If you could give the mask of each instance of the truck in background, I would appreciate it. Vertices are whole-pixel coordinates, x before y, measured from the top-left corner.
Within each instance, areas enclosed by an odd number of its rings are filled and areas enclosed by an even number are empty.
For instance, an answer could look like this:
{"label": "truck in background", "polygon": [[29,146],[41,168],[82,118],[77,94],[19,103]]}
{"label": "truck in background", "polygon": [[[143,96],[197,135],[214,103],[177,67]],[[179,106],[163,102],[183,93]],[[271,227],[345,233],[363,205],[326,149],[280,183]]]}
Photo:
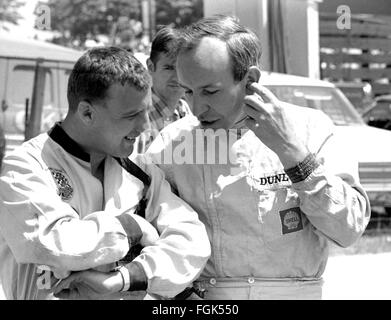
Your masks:
{"label": "truck in background", "polygon": [[74,64],[83,52],[48,43],[34,40],[20,40],[8,35],[0,35],[0,125],[3,129],[6,141],[6,152],[13,149],[24,141],[33,137],[40,133],[49,129],[55,122],[63,119],[67,112],[68,107],[66,95],[68,78]]}

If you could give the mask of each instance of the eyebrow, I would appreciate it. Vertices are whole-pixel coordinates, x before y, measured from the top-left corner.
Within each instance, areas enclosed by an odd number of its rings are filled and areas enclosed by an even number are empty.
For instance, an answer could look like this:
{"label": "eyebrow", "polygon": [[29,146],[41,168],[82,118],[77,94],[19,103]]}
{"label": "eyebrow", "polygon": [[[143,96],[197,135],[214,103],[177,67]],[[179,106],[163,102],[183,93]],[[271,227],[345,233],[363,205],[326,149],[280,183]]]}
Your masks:
{"label": "eyebrow", "polygon": [[[205,85],[199,88],[202,89],[200,90],[205,89],[211,87],[217,88],[215,87],[219,88],[221,86],[214,84],[208,84],[206,85]],[[190,90],[188,87],[179,82],[179,86],[183,87],[182,88]]]}
{"label": "eyebrow", "polygon": [[184,89],[189,89],[189,88],[178,81],[179,86],[183,88]]}

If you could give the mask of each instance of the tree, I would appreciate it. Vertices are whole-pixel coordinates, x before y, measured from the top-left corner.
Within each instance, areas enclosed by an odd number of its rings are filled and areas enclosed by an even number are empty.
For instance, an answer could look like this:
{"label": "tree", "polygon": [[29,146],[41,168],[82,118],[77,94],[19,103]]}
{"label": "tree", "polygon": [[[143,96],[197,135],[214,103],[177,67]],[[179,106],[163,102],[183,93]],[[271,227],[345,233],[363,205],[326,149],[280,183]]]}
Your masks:
{"label": "tree", "polygon": [[2,27],[2,28],[7,29],[6,26],[2,23],[6,22],[17,25],[18,21],[21,17],[21,16],[18,11],[19,8],[25,4],[23,1],[15,0],[0,0],[0,20]]}
{"label": "tree", "polygon": [[78,44],[83,45],[87,39],[93,39],[99,35],[105,35],[109,36],[112,31],[113,25],[121,17],[126,17],[132,19],[138,19],[140,13],[138,0],[62,0],[49,0],[48,4],[51,10],[52,24],[52,30],[60,32],[63,36],[57,39],[56,42],[64,44]]}
{"label": "tree", "polygon": [[203,17],[203,0],[156,0],[156,25],[162,25],[173,24],[178,27],[182,27],[198,20]]}
{"label": "tree", "polygon": [[[140,28],[141,18],[141,0],[49,0],[48,4],[51,10],[51,29],[60,33],[62,36],[54,40],[54,42],[65,45],[83,47],[86,40],[95,38],[99,35],[106,35],[111,41],[111,43],[120,44],[127,46],[134,46],[135,40],[140,41],[142,34],[142,28]],[[203,0],[154,0],[156,7],[156,25],[163,24],[173,24],[176,26],[183,26],[201,18],[203,14]]]}

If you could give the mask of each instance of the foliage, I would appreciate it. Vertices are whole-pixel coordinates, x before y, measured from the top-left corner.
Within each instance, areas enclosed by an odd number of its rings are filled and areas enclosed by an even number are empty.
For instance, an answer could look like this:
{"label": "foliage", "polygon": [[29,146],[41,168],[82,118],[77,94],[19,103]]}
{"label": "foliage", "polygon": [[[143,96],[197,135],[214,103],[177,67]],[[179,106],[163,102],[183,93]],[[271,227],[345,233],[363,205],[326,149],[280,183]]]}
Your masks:
{"label": "foliage", "polygon": [[[87,40],[96,40],[103,37],[109,43],[120,45],[127,47],[135,47],[141,40],[143,33],[141,22],[142,18],[141,5],[142,0],[49,0],[48,4],[51,10],[51,26],[52,30],[58,32],[61,36],[55,39],[54,42],[65,45],[83,48]],[[155,0],[155,16],[156,20],[151,25],[172,24],[179,27],[190,23],[202,17],[203,11],[203,4],[202,0]]]}
{"label": "foliage", "polygon": [[199,19],[203,16],[203,0],[156,0],[156,25],[162,25],[173,24],[178,27],[181,27],[190,24],[195,21]]}
{"label": "foliage", "polygon": [[[18,21],[21,17],[18,11],[19,8],[24,5],[24,2],[19,0],[0,0],[0,22],[2,23],[7,22],[13,24],[18,24]],[[8,29],[4,26],[3,24],[3,28]]]}
{"label": "foliage", "polygon": [[115,23],[120,17],[135,18],[137,19],[140,13],[137,0],[49,0],[48,4],[51,10],[51,17],[52,29],[59,32],[63,36],[56,42],[69,42],[77,45],[82,44],[88,39],[93,39],[98,35],[110,35]]}

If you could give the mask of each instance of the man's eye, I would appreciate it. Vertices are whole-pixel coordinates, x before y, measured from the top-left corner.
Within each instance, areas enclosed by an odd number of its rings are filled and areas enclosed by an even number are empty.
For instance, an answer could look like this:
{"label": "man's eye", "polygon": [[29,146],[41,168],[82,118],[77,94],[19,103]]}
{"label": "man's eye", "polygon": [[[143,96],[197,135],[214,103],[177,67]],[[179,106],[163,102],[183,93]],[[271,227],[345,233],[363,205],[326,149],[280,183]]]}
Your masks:
{"label": "man's eye", "polygon": [[141,113],[143,112],[141,111],[142,112],[138,112],[134,114],[130,115],[128,115],[125,117],[124,118],[128,120],[131,120],[135,118]]}
{"label": "man's eye", "polygon": [[191,95],[194,93],[190,90],[185,90],[185,94],[187,95]]}
{"label": "man's eye", "polygon": [[168,70],[175,70],[175,67],[173,66],[165,66],[165,68],[163,69]]}
{"label": "man's eye", "polygon": [[204,95],[211,95],[215,94],[220,90],[205,90],[203,91]]}

